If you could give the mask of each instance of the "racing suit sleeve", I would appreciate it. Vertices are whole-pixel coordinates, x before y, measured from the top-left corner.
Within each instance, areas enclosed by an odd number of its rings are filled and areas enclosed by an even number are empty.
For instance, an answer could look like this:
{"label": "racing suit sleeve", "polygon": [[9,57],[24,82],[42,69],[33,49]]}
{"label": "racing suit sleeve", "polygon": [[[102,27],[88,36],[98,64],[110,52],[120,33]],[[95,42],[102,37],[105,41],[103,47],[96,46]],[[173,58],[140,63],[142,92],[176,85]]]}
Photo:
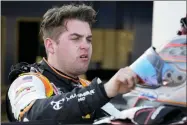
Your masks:
{"label": "racing suit sleeve", "polygon": [[38,76],[34,75],[25,75],[19,77],[14,81],[10,87],[8,92],[8,96],[15,119],[19,120],[19,121],[42,120],[48,119],[57,120],[71,120],[74,118],[81,117],[93,112],[98,109],[100,108],[108,102],[110,101],[110,98],[108,98],[104,89],[103,83],[98,84],[97,79],[94,79],[90,85],[86,87],[82,88],[77,87],[70,92],[66,93],[62,93],[61,95],[50,96],[51,94],[50,85],[46,85],[46,83],[44,84],[43,82]]}

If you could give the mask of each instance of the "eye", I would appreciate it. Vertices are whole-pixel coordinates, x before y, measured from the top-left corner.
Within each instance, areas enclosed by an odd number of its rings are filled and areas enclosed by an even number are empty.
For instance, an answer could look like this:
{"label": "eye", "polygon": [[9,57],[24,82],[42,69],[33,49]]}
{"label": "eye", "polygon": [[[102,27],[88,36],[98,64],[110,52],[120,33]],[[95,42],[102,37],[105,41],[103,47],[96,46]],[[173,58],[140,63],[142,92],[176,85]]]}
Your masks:
{"label": "eye", "polygon": [[81,38],[79,37],[72,37],[71,40],[79,40]]}
{"label": "eye", "polygon": [[87,40],[90,44],[92,41],[92,39],[87,39]]}

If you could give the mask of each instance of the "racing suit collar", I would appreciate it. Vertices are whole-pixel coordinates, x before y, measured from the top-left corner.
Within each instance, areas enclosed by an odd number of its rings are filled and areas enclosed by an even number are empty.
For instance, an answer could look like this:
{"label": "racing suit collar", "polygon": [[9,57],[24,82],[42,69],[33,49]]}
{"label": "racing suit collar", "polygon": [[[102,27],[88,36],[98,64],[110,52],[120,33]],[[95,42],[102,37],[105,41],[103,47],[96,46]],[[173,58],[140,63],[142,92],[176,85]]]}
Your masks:
{"label": "racing suit collar", "polygon": [[67,74],[64,73],[56,69],[49,64],[47,60],[43,57],[43,59],[40,63],[44,66],[44,69],[46,69],[51,72],[55,74],[60,77],[62,77],[66,79],[70,80],[76,83],[80,83],[80,81],[79,77],[75,78],[72,77],[67,75]]}

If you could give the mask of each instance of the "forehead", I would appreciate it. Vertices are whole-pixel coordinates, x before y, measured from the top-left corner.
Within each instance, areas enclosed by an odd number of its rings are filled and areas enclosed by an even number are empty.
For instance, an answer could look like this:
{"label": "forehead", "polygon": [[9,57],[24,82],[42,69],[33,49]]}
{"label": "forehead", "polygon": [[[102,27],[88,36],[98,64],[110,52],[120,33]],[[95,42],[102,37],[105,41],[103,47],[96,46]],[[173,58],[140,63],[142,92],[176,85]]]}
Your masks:
{"label": "forehead", "polygon": [[67,30],[66,32],[69,34],[76,33],[87,36],[87,35],[91,35],[91,30],[90,26],[87,22],[79,20],[73,19],[71,20],[67,20],[65,23]]}

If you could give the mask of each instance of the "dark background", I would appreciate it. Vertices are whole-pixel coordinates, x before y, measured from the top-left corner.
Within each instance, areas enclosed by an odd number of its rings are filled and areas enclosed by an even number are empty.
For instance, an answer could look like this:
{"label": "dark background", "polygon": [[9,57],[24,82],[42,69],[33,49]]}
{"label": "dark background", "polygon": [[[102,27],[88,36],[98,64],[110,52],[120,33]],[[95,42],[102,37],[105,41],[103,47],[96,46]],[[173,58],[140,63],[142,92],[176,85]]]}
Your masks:
{"label": "dark background", "polygon": [[[153,5],[153,1],[101,1],[89,1],[83,3],[89,4],[93,6],[93,7],[98,13],[96,20],[97,20],[93,27],[93,55],[88,72],[83,76],[90,80],[97,76],[106,81],[120,68],[129,65],[139,57],[147,48],[151,46],[152,30]],[[1,43],[2,41],[1,48],[2,57],[1,68],[1,82],[2,88],[1,92],[2,106],[2,113],[4,113],[4,94],[10,84],[8,80],[8,75],[11,66],[19,62],[24,62],[33,63],[40,60],[45,54],[45,50],[42,41],[39,36],[39,29],[40,21],[44,13],[50,8],[54,6],[59,6],[70,3],[75,3],[75,2],[65,1],[32,1],[28,2],[24,1],[1,1]],[[6,117],[2,116],[2,121],[7,119]],[[77,3],[82,3],[84,2],[76,2]]]}

